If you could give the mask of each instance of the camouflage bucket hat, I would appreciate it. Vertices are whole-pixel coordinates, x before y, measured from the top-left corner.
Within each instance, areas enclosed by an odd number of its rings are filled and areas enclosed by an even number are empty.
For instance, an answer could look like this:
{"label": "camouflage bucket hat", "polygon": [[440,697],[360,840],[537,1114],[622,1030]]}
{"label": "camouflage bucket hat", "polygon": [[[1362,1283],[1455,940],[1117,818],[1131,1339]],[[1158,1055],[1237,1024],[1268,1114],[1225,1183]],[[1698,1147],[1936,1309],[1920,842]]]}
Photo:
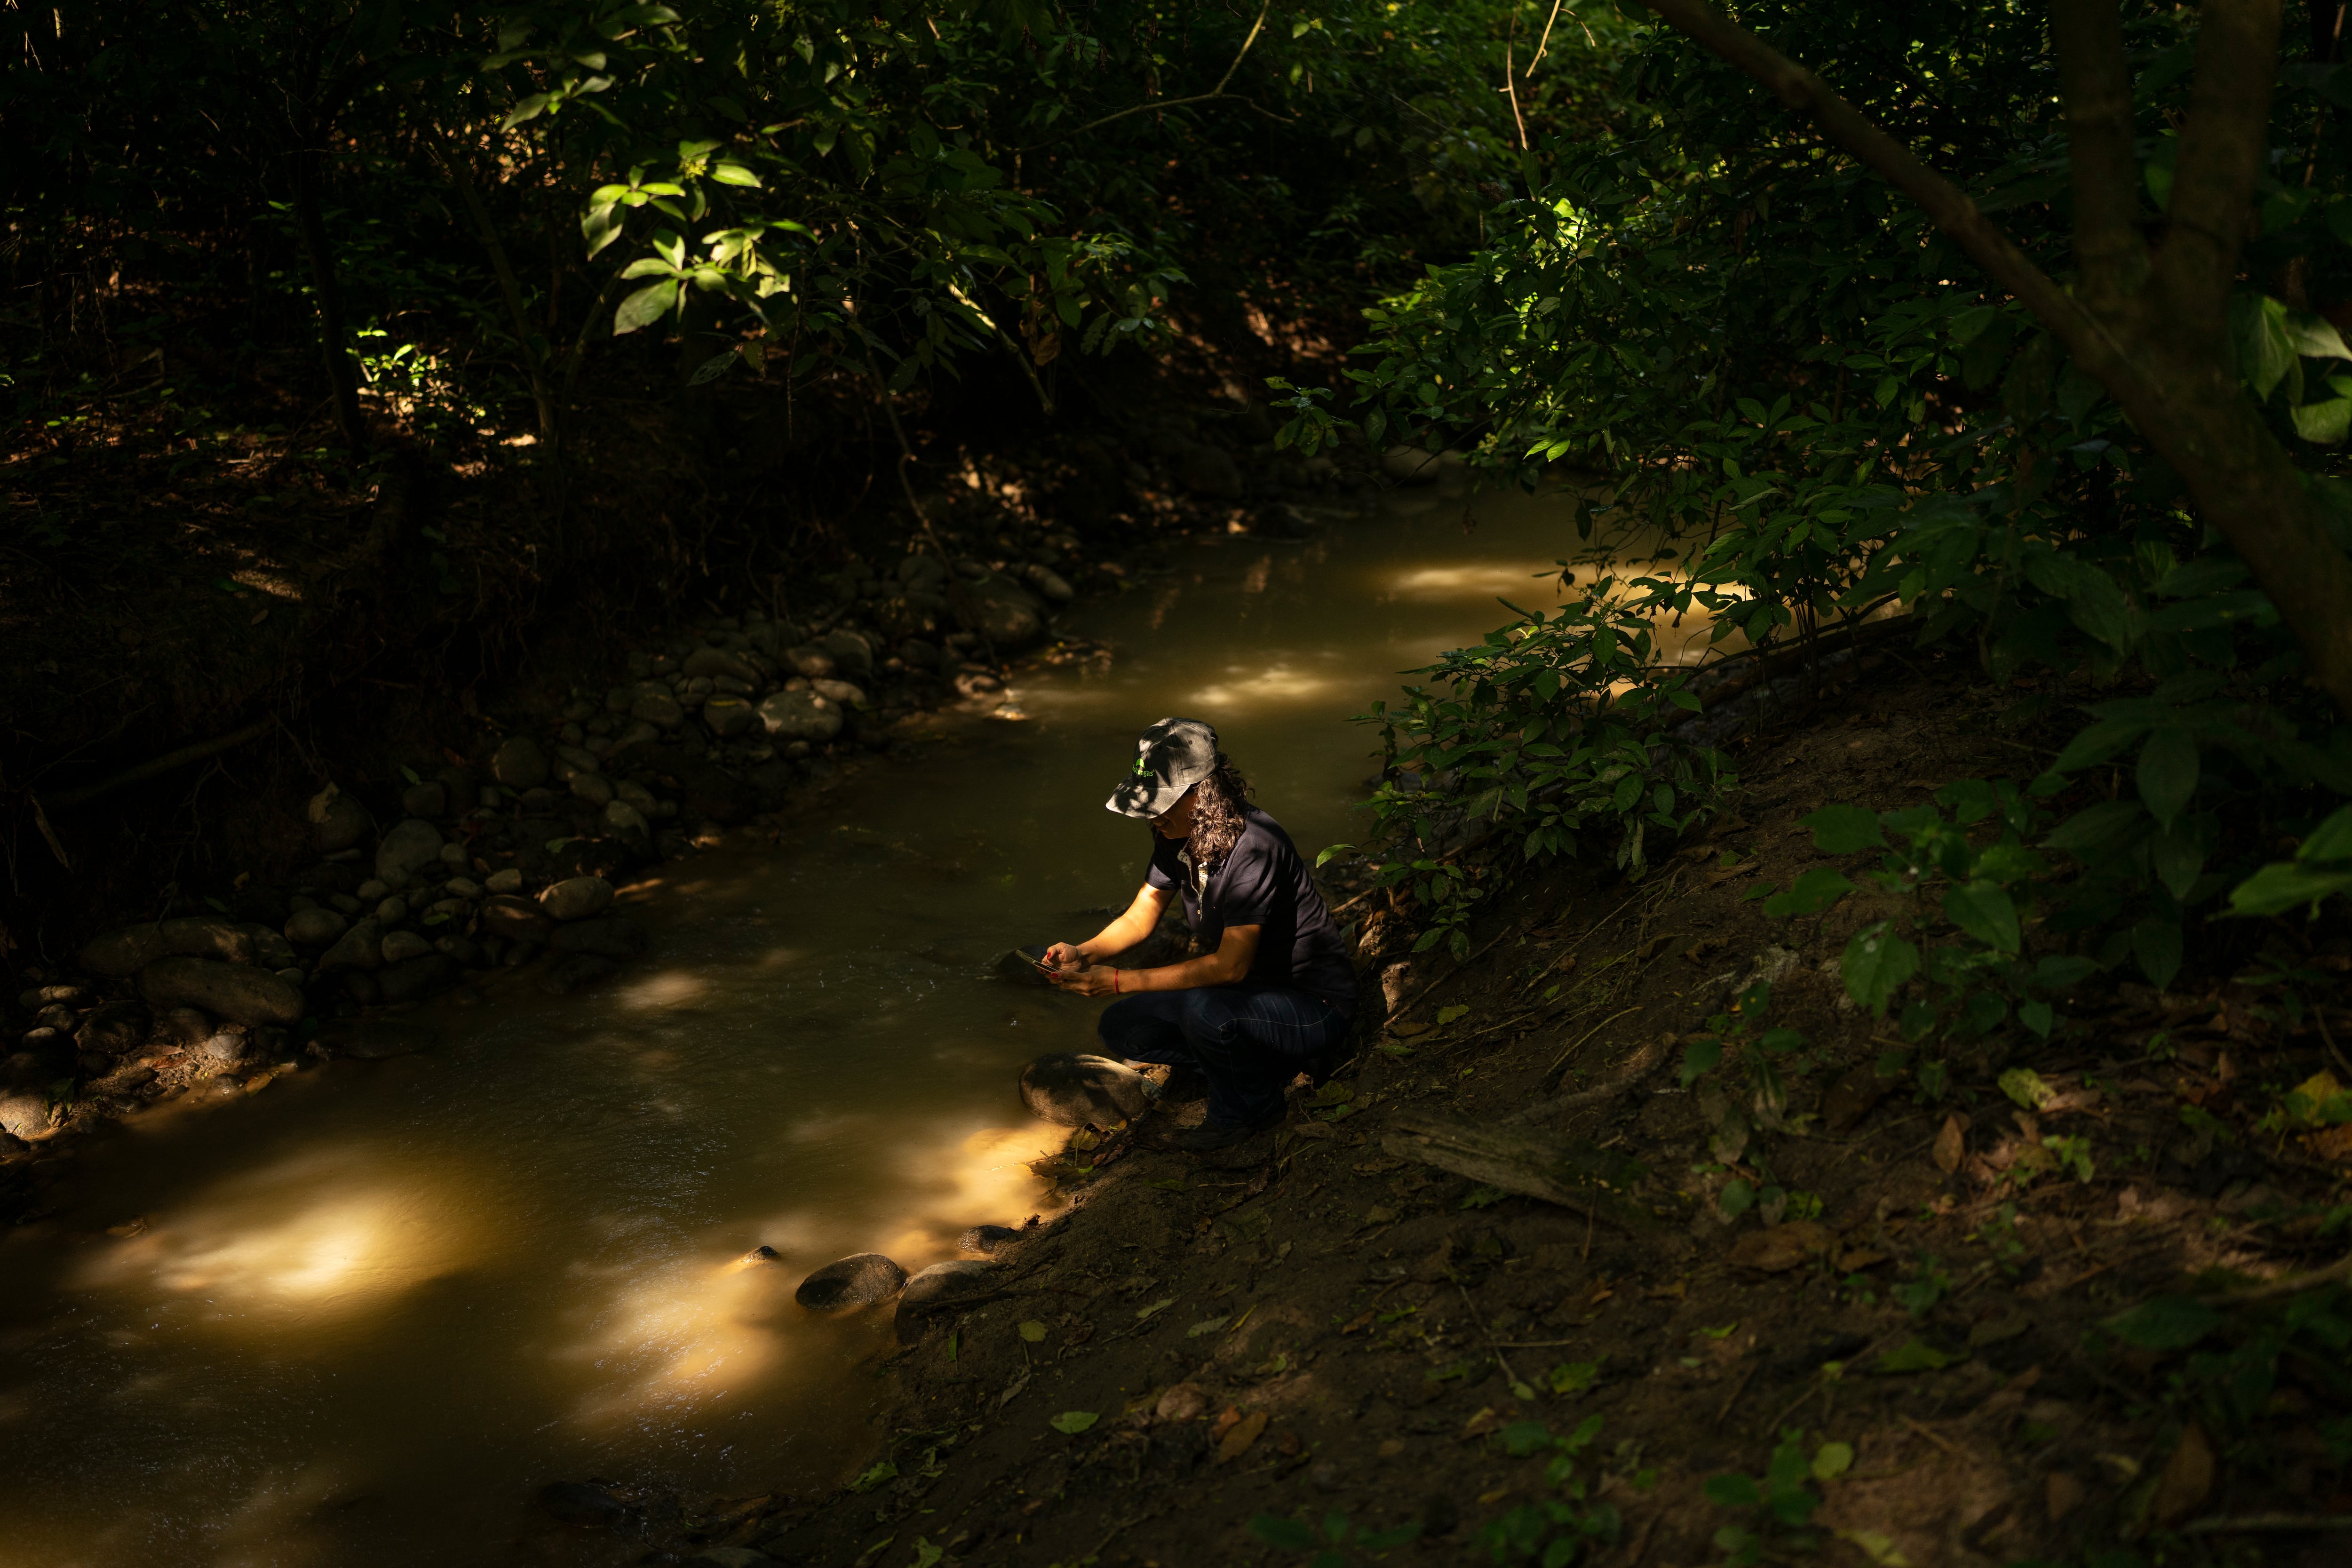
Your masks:
{"label": "camouflage bucket hat", "polygon": [[1166,717],[1149,727],[1138,741],[1136,757],[1129,773],[1106,804],[1108,810],[1132,817],[1150,820],[1171,809],[1188,790],[1214,772],[1218,748],[1216,732],[1209,724],[1194,720]]}

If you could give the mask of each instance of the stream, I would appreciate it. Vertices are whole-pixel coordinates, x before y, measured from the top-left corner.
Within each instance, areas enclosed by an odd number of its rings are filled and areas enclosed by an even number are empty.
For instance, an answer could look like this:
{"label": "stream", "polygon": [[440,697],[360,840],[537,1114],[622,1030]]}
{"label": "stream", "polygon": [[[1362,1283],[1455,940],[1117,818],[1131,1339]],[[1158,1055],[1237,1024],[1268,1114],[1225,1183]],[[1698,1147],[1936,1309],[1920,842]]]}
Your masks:
{"label": "stream", "polygon": [[[1115,647],[1115,661],[1017,679],[1004,716],[943,716],[919,763],[875,768],[802,809],[777,848],[669,863],[623,899],[656,932],[655,956],[590,993],[554,999],[518,973],[478,983],[420,1011],[446,1042],[415,1057],[312,1066],[242,1101],[194,1095],[152,1109],[85,1147],[60,1211],[0,1243],[0,1566],[492,1563],[541,1528],[532,1494],[546,1480],[604,1477],[724,1497],[835,1485],[873,1449],[874,1355],[890,1342],[887,1314],[820,1321],[790,1300],[804,1273],[847,1252],[884,1250],[910,1270],[956,1254],[963,1228],[1053,1212],[1025,1163],[1058,1146],[1063,1131],[1026,1119],[1013,1089],[1020,1064],[1044,1050],[1090,1049],[1096,1004],[997,980],[991,961],[1013,943],[1087,937],[1139,883],[1148,830],[1103,810],[1143,724],[1171,712],[1203,717],[1305,852],[1356,837],[1376,732],[1347,721],[1412,667],[1507,618],[1494,599],[1554,604],[1545,570],[1571,538],[1564,502],[1485,498],[1471,532],[1452,487],[1391,493],[1299,544],[1224,537],[1181,547],[1172,569],[1069,615],[1065,629]],[[738,1261],[764,1244],[782,1264]]]}

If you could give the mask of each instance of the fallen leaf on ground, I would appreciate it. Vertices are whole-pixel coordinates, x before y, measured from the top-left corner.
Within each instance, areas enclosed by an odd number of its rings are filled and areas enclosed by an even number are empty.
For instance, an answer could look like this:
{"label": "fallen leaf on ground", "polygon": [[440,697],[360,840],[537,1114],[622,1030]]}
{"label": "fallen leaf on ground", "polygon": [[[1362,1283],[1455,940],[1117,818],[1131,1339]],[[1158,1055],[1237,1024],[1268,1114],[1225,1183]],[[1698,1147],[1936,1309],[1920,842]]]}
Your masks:
{"label": "fallen leaf on ground", "polygon": [[1342,1335],[1352,1334],[1368,1329],[1373,1324],[1375,1314],[1371,1310],[1366,1310],[1343,1326],[1339,1331]]}
{"label": "fallen leaf on ground", "polygon": [[1139,1321],[1148,1320],[1173,1303],[1173,1298],[1166,1298],[1156,1301],[1138,1310],[1134,1316]]}
{"label": "fallen leaf on ground", "polygon": [[1213,1333],[1222,1329],[1231,1321],[1230,1317],[1220,1317],[1194,1323],[1187,1331],[1187,1337],[1200,1337]]}
{"label": "fallen leaf on ground", "polygon": [[2215,1477],[2215,1458],[2210,1442],[2199,1423],[2188,1424],[2159,1477],[2151,1505],[2151,1515],[2158,1525],[2171,1526],[2200,1509],[2210,1493]]}
{"label": "fallen leaf on ground", "polygon": [[1958,1171],[1965,1153],[1965,1127],[1959,1116],[1948,1115],[1933,1142],[1932,1157],[1938,1169],[1948,1174]]}
{"label": "fallen leaf on ground", "polygon": [[1388,1207],[1376,1205],[1365,1211],[1362,1222],[1365,1226],[1391,1224],[1398,1218],[1398,1211]]}
{"label": "fallen leaf on ground", "polygon": [[1465,1423],[1461,1436],[1465,1438],[1476,1437],[1499,1429],[1503,1423],[1492,1406],[1483,1407]]}
{"label": "fallen leaf on ground", "polygon": [[1328,1122],[1310,1121],[1292,1126],[1289,1130],[1294,1137],[1309,1140],[1329,1139],[1335,1136],[1334,1129]]}
{"label": "fallen leaf on ground", "polygon": [[1227,1463],[1248,1451],[1264,1433],[1269,1419],[1268,1413],[1262,1411],[1244,1418],[1228,1430],[1218,1444],[1214,1458],[1217,1464]]}
{"label": "fallen leaf on ground", "polygon": [[1745,1235],[1733,1246],[1727,1259],[1735,1266],[1769,1272],[1783,1272],[1827,1252],[1834,1240],[1827,1227],[1815,1221],[1797,1221],[1771,1226]]}
{"label": "fallen leaf on ground", "polygon": [[1840,1255],[1833,1262],[1840,1271],[1850,1273],[1866,1269],[1886,1260],[1888,1254],[1864,1248],[1857,1248]]}
{"label": "fallen leaf on ground", "polygon": [[1099,1419],[1097,1413],[1080,1411],[1069,1411],[1057,1415],[1048,1423],[1052,1428],[1066,1435],[1075,1436],[1092,1428]]}
{"label": "fallen leaf on ground", "polygon": [[1181,1382],[1171,1386],[1158,1400],[1154,1412],[1159,1420],[1192,1422],[1206,1415],[1210,1403],[1209,1395],[1199,1384],[1189,1382]]}
{"label": "fallen leaf on ground", "polygon": [[2032,1329],[2032,1318],[2021,1311],[2015,1311],[2007,1316],[1977,1323],[1969,1331],[1968,1342],[1970,1349],[1979,1349],[2020,1337]]}
{"label": "fallen leaf on ground", "polygon": [[1021,1322],[1018,1326],[1018,1334],[1023,1341],[1033,1343],[1041,1342],[1046,1334],[1046,1326],[1041,1321],[1033,1320]]}
{"label": "fallen leaf on ground", "polygon": [[1967,1359],[1966,1355],[1951,1355],[1937,1350],[1920,1338],[1913,1337],[1902,1345],[1882,1355],[1870,1369],[1873,1373],[1894,1374],[1938,1370]]}
{"label": "fallen leaf on ground", "polygon": [[1670,1285],[1652,1288],[1645,1291],[1646,1297],[1654,1300],[1671,1299],[1679,1300],[1686,1296],[1688,1281],[1678,1280]]}
{"label": "fallen leaf on ground", "polygon": [[2352,1122],[2327,1129],[2306,1139],[2305,1142],[2313,1154],[2323,1160],[2336,1163],[2352,1163]]}

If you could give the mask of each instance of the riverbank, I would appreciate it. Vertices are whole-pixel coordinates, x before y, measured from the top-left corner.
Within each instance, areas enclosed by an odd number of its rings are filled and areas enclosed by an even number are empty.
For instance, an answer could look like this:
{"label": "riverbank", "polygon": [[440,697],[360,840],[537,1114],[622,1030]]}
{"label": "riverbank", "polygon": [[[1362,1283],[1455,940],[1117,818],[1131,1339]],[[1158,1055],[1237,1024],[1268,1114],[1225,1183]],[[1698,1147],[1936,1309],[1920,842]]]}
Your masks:
{"label": "riverbank", "polygon": [[[875,1446],[839,1493],[714,1500],[583,1479],[543,1494],[552,1522],[516,1548],[516,1561],[914,1565],[1292,1562],[1328,1545],[1350,1562],[1567,1562],[1571,1538],[1609,1563],[1696,1564],[1759,1547],[1853,1564],[2071,1562],[2086,1550],[2167,1551],[2203,1540],[2269,1563],[2329,1563],[2347,1494],[2329,1290],[2294,1286],[2343,1254],[2344,1152],[2281,1121],[2280,1093],[2331,1066],[2316,1015],[2291,1003],[2352,964],[2340,936],[2305,953],[2305,978],[2253,969],[2196,995],[2093,979],[2065,998],[2058,1046],[2021,1081],[1998,1054],[1954,1063],[1943,1086],[1907,1076],[1890,1027],[1845,1004],[1832,965],[1858,913],[1772,919],[1748,895],[1824,861],[1798,819],[1832,799],[1892,809],[1956,780],[2011,772],[2015,740],[1991,721],[2005,701],[1960,660],[1931,659],[1829,694],[1801,725],[1739,742],[1744,791],[1706,837],[1638,885],[1577,869],[1525,879],[1481,917],[1470,962],[1435,973],[1397,968],[1406,932],[1378,916],[1362,924],[1360,961],[1394,1007],[1367,1021],[1369,1049],[1276,1132],[1204,1163],[1153,1149],[1154,1126],[1082,1131],[1039,1169],[1072,1199],[1069,1213],[995,1255],[984,1287],[903,1321],[911,1342],[877,1352]],[[1783,1114],[1727,1120],[1720,1090],[1677,1082],[1685,1045],[1759,979],[1770,984],[1770,1025],[1802,1033]]]}

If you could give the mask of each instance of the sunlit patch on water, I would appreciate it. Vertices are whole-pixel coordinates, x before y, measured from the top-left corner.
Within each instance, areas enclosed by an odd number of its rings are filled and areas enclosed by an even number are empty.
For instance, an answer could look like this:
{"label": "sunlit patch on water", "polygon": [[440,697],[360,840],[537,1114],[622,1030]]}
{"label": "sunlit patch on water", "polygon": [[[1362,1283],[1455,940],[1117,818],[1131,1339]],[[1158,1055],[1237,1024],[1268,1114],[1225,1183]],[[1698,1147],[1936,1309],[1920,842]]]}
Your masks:
{"label": "sunlit patch on water", "polygon": [[1309,702],[1334,696],[1339,682],[1333,673],[1307,670],[1286,658],[1269,663],[1228,666],[1223,679],[1196,689],[1187,700],[1200,710],[1227,715],[1276,705]]}
{"label": "sunlit patch on water", "polygon": [[158,1213],[151,1228],[135,1237],[110,1245],[82,1269],[77,1283],[89,1289],[152,1289],[166,1297],[197,1297],[223,1310],[220,1316],[339,1316],[373,1311],[425,1282],[468,1268],[487,1252],[478,1194],[465,1195],[457,1173],[442,1165],[427,1171],[397,1168],[362,1150],[339,1150],[277,1162]]}
{"label": "sunlit patch on water", "polygon": [[656,973],[619,988],[619,999],[625,1009],[644,1010],[674,1006],[700,998],[709,989],[708,982],[700,976],[680,970],[670,970]]}

